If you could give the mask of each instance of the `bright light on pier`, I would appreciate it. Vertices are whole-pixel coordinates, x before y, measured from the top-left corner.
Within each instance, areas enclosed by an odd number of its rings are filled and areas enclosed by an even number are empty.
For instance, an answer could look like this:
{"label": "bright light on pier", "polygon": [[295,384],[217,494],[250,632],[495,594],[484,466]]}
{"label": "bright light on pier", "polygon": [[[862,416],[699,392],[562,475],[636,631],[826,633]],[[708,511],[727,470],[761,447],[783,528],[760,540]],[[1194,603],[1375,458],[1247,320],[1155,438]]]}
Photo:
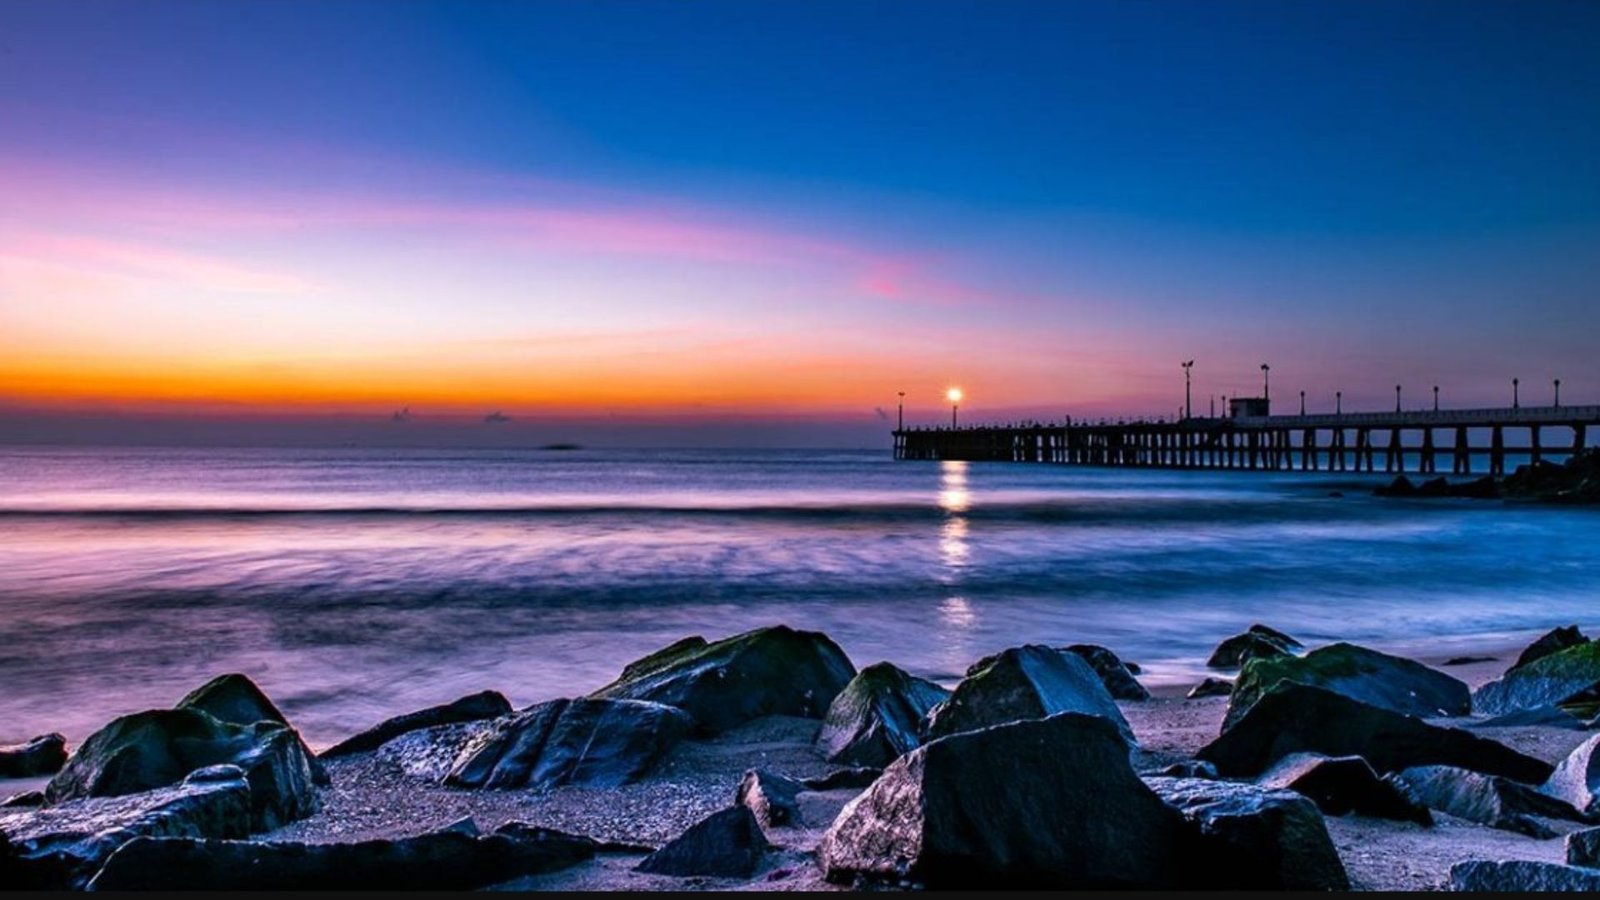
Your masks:
{"label": "bright light on pier", "polygon": [[957,403],[961,401],[963,397],[963,393],[960,388],[952,387],[947,392],[947,397],[950,402]]}

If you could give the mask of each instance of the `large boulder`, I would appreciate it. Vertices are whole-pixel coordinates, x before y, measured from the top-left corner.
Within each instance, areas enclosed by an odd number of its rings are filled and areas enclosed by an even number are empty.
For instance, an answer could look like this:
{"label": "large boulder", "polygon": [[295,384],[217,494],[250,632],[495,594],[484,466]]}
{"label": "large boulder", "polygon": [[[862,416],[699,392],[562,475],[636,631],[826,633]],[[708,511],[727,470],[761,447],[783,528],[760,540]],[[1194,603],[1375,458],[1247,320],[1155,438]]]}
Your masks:
{"label": "large boulder", "polygon": [[1473,698],[1475,708],[1482,713],[1496,715],[1554,705],[1591,704],[1600,697],[1600,642],[1590,641],[1540,657],[1529,663],[1509,669],[1500,679],[1480,687]]}
{"label": "large boulder", "polygon": [[1431,826],[1433,819],[1426,806],[1412,801],[1390,781],[1379,776],[1367,761],[1357,756],[1329,757],[1311,753],[1296,753],[1282,758],[1256,781],[1264,787],[1291,790],[1312,800],[1323,813],[1335,816],[1351,814],[1413,822]]}
{"label": "large boulder", "polygon": [[912,882],[931,888],[1058,888],[1173,887],[1184,880],[1183,853],[1188,830],[1183,818],[1140,781],[1129,763],[1127,743],[1114,724],[1102,716],[1070,712],[1039,719],[1021,720],[934,740],[896,760],[871,787],[845,807],[818,846],[818,859],[829,881]]}
{"label": "large boulder", "polygon": [[253,681],[243,674],[231,673],[216,677],[187,695],[178,702],[175,708],[205,711],[222,722],[245,726],[265,721],[282,726],[290,731],[309,760],[315,783],[319,785],[329,785],[329,779],[322,765],[279,709]]}
{"label": "large boulder", "polygon": [[1471,694],[1464,682],[1413,661],[1344,642],[1320,648],[1304,656],[1253,660],[1244,667],[1234,685],[1223,727],[1226,731],[1262,696],[1288,683],[1320,687],[1377,707],[1419,717],[1467,715],[1471,710]]}
{"label": "large boulder", "polygon": [[1548,862],[1522,860],[1496,861],[1473,860],[1454,864],[1450,871],[1449,890],[1457,892],[1497,893],[1506,892],[1587,892],[1600,891],[1600,871]]}
{"label": "large boulder", "polygon": [[1536,789],[1505,778],[1448,766],[1434,765],[1406,769],[1391,776],[1394,782],[1412,801],[1462,819],[1539,838],[1546,838],[1572,830],[1571,826],[1561,827],[1558,822],[1582,822],[1586,819],[1569,804],[1541,793]]}
{"label": "large boulder", "polygon": [[1568,834],[1565,840],[1566,861],[1570,864],[1600,869],[1600,828],[1588,828]]}
{"label": "large boulder", "polygon": [[550,788],[566,784],[616,787],[639,779],[690,731],[693,722],[684,711],[657,703],[627,700],[561,699],[543,703],[485,724],[460,750],[445,782],[454,786],[480,788]]}
{"label": "large boulder", "polygon": [[1233,683],[1229,681],[1212,677],[1207,677],[1188,691],[1186,695],[1186,699],[1201,699],[1211,697],[1223,697],[1230,696],[1233,690]]}
{"label": "large boulder", "polygon": [[1295,792],[1232,782],[1185,778],[1148,777],[1144,780],[1162,800],[1180,811],[1198,833],[1196,885],[1239,890],[1348,890],[1349,880],[1315,803]]}
{"label": "large boulder", "polygon": [[627,666],[618,680],[589,695],[595,699],[652,701],[688,711],[702,732],[717,734],[762,716],[777,715],[820,718],[856,673],[846,654],[824,634],[775,625],[711,643],[692,637]]}
{"label": "large boulder", "polygon": [[53,733],[34,738],[21,744],[0,746],[0,778],[28,778],[55,774],[64,765],[68,757],[65,736]]}
{"label": "large boulder", "polygon": [[951,692],[932,682],[914,677],[885,661],[861,670],[831,702],[817,738],[817,748],[829,761],[846,765],[882,768],[920,743],[919,734],[922,723],[932,708],[949,698]]}
{"label": "large boulder", "polygon": [[735,805],[748,808],[762,827],[780,827],[800,824],[800,815],[798,795],[808,789],[803,782],[770,772],[751,769],[744,774],[735,792]]}
{"label": "large boulder", "polygon": [[1150,692],[1138,682],[1132,671],[1114,652],[1102,646],[1085,644],[1075,644],[1060,648],[1062,652],[1072,653],[1085,661],[1100,679],[1110,695],[1116,700],[1133,701],[1142,701],[1150,699]]}
{"label": "large boulder", "polygon": [[1093,670],[1082,659],[1037,644],[1005,650],[974,665],[947,700],[934,708],[929,715],[926,732],[930,739],[1019,720],[1044,718],[1063,712],[1076,712],[1105,718],[1130,745],[1134,743],[1133,731]]}
{"label": "large boulder", "polygon": [[1600,734],[1590,738],[1570,753],[1557,767],[1555,771],[1541,789],[1545,794],[1558,799],[1589,815],[1600,815],[1600,758],[1596,752],[1600,745]]}
{"label": "large boulder", "polygon": [[1291,656],[1304,648],[1299,642],[1286,634],[1260,624],[1254,624],[1246,631],[1221,642],[1207,661],[1207,666],[1213,668],[1239,668],[1251,660]]}
{"label": "large boulder", "polygon": [[748,878],[754,873],[770,846],[754,814],[745,806],[735,806],[715,813],[692,826],[677,838],[649,855],[635,867],[641,873],[686,877]]}
{"label": "large boulder", "polygon": [[1534,784],[1543,783],[1553,770],[1551,765],[1460,729],[1444,728],[1319,687],[1290,683],[1266,694],[1236,722],[1196,755],[1214,764],[1223,775],[1254,777],[1291,753],[1312,752],[1328,756],[1361,756],[1380,772],[1395,772],[1415,766],[1436,764],[1456,766]]}
{"label": "large boulder", "polygon": [[1587,643],[1589,639],[1583,635],[1576,625],[1554,628],[1537,639],[1524,649],[1510,668],[1515,669],[1529,664],[1554,653]]}
{"label": "large boulder", "polygon": [[266,842],[186,838],[140,838],[119,849],[89,885],[95,891],[157,890],[258,891],[320,890],[404,891],[474,889],[569,867],[594,856],[595,844],[589,839],[512,823],[486,836],[468,822],[437,831],[399,839],[315,844],[281,841]]}
{"label": "large boulder", "polygon": [[242,770],[232,766],[220,766],[192,772],[182,783],[128,795],[71,800],[43,808],[0,810],[0,845],[9,845],[9,851],[0,846],[0,873],[11,867],[6,888],[58,889],[81,888],[119,847],[138,837],[166,836],[243,838],[254,830],[251,812],[251,790]]}
{"label": "large boulder", "polygon": [[442,725],[493,719],[510,714],[514,708],[500,692],[488,690],[460,698],[453,702],[394,717],[342,741],[322,753],[321,758],[334,758],[374,750],[396,737],[418,730]]}
{"label": "large boulder", "polygon": [[197,770],[216,765],[233,765],[242,769],[250,786],[253,823],[257,830],[269,830],[311,814],[319,806],[312,763],[298,735],[283,725],[266,719],[247,726],[225,722],[200,709],[180,708],[169,710],[153,710],[117,718],[87,739],[44,790],[46,801],[52,804],[89,797],[123,796],[175,784]]}

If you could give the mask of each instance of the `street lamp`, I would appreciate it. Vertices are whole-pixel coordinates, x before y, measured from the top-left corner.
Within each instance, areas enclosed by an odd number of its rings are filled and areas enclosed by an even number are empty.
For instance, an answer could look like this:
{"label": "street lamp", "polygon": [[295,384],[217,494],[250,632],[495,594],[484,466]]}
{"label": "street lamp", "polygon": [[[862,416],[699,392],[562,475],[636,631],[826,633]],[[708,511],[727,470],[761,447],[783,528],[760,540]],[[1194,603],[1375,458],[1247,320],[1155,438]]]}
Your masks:
{"label": "street lamp", "polygon": [[1558,408],[1560,407],[1560,390],[1561,380],[1557,378],[1553,380],[1555,394],[1554,397],[1554,406]]}
{"label": "street lamp", "polygon": [[897,411],[897,430],[904,431],[903,423],[904,391],[898,391],[899,401]]}
{"label": "street lamp", "polygon": [[1306,415],[1305,398],[1305,391],[1301,390],[1299,393],[1300,401],[1300,416],[1304,417]]}
{"label": "street lamp", "polygon": [[1520,405],[1519,398],[1519,378],[1512,378],[1514,392],[1513,399],[1513,409],[1517,409]]}
{"label": "street lamp", "polygon": [[1263,373],[1264,384],[1263,391],[1263,400],[1270,400],[1270,382],[1269,378],[1270,368],[1269,364],[1263,363],[1260,367]]}
{"label": "street lamp", "polygon": [[1342,391],[1336,391],[1336,414],[1342,414]]}
{"label": "street lamp", "polygon": [[959,403],[964,395],[960,388],[952,387],[947,392],[947,397],[952,405],[952,428],[957,428],[957,415]]}
{"label": "street lamp", "polygon": [[1396,395],[1396,411],[1397,413],[1401,412],[1401,385],[1397,384],[1395,387]]}
{"label": "street lamp", "polygon": [[1186,399],[1184,409],[1184,418],[1192,417],[1191,371],[1194,364],[1194,359],[1181,364],[1185,374],[1185,393]]}
{"label": "street lamp", "polygon": [[1435,412],[1439,412],[1439,394],[1440,388],[1436,384],[1433,388],[1433,393],[1434,401],[1433,408]]}

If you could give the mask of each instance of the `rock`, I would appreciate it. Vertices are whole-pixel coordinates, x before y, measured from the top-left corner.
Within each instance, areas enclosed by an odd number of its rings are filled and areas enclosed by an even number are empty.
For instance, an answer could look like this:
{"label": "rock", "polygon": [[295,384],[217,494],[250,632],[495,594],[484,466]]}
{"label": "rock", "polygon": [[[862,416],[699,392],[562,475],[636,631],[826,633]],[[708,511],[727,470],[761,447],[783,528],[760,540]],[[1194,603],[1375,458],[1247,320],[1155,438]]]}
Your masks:
{"label": "rock", "polygon": [[1134,672],[1109,649],[1096,645],[1076,644],[1059,649],[1063,652],[1071,653],[1083,659],[1097,675],[1113,699],[1129,701],[1142,701],[1150,699],[1150,693],[1134,677]]}
{"label": "rock", "polygon": [[513,710],[509,701],[499,692],[489,690],[460,698],[448,704],[428,708],[388,719],[375,726],[342,741],[322,753],[321,758],[333,758],[374,750],[390,740],[403,734],[435,726],[492,719],[510,714]]}
{"label": "rock", "polygon": [[1453,657],[1442,663],[1443,666],[1452,667],[1466,665],[1483,662],[1490,662],[1495,661],[1496,657],[1482,656],[1468,656]]}
{"label": "rock", "polygon": [[1525,648],[1510,668],[1515,669],[1529,664],[1557,652],[1587,643],[1589,639],[1582,634],[1576,625],[1553,629],[1543,635]]}
{"label": "rock", "polygon": [[1267,694],[1238,721],[1196,755],[1212,763],[1226,776],[1256,776],[1284,757],[1297,752],[1313,752],[1332,757],[1355,755],[1365,758],[1378,772],[1394,772],[1414,766],[1436,764],[1456,766],[1534,784],[1542,783],[1554,769],[1551,765],[1460,729],[1439,727],[1415,718],[1367,704],[1320,687],[1291,683]]}
{"label": "rock", "polygon": [[831,702],[817,738],[817,748],[828,761],[842,764],[881,768],[918,745],[920,725],[933,707],[949,698],[951,692],[932,682],[914,677],[884,661],[861,670]]}
{"label": "rock", "polygon": [[1317,649],[1303,657],[1286,657],[1253,660],[1244,667],[1235,683],[1223,727],[1226,732],[1262,695],[1292,683],[1320,687],[1371,705],[1407,715],[1422,717],[1465,715],[1471,711],[1471,694],[1464,682],[1415,662],[1346,643],[1339,643]]}
{"label": "rock", "polygon": [[67,759],[65,737],[58,732],[33,738],[22,744],[0,746],[0,778],[25,778],[52,775],[61,769]]}
{"label": "rock", "polygon": [[777,827],[801,824],[797,799],[800,792],[807,789],[803,783],[787,777],[753,769],[745,773],[736,791],[735,805],[748,808],[762,827]]}
{"label": "rock", "polygon": [[40,807],[45,804],[44,792],[35,790],[19,792],[8,797],[0,804],[0,808]]}
{"label": "rock", "polygon": [[1208,660],[1207,666],[1213,668],[1233,668],[1242,666],[1251,659],[1290,656],[1304,647],[1299,642],[1285,634],[1258,623],[1253,625],[1243,633],[1229,638],[1220,643]]}
{"label": "rock", "polygon": [[1570,457],[1564,464],[1559,465],[1546,461],[1520,466],[1503,483],[1503,493],[1509,498],[1542,502],[1592,504],[1600,501],[1600,449],[1588,448]]}
{"label": "rock", "polygon": [[567,868],[594,856],[595,844],[589,839],[512,823],[488,835],[480,835],[468,822],[430,833],[399,839],[317,844],[181,838],[139,838],[116,851],[90,885],[91,890],[254,890],[361,890],[366,891],[461,890],[485,887],[518,878]]}
{"label": "rock", "polygon": [[1565,841],[1566,860],[1569,864],[1594,868],[1600,868],[1600,828],[1588,828],[1567,834]]}
{"label": "rock", "polygon": [[1208,762],[1196,760],[1185,760],[1171,764],[1158,772],[1160,776],[1177,778],[1208,779],[1214,780],[1220,777],[1216,767]]}
{"label": "rock", "polygon": [[820,719],[856,672],[843,651],[826,635],[777,626],[752,631],[709,644],[698,638],[687,639],[629,665],[617,681],[589,695],[595,699],[653,701],[682,709],[692,716],[701,732],[717,734],[756,718],[777,714]]}
{"label": "rock", "polygon": [[1380,486],[1374,489],[1373,493],[1378,496],[1389,497],[1410,497],[1418,495],[1419,489],[1406,475],[1399,475],[1386,486]]}
{"label": "rock", "polygon": [[180,700],[175,708],[201,710],[224,722],[246,726],[262,721],[278,724],[289,730],[300,744],[303,753],[310,762],[314,783],[325,786],[331,783],[325,769],[276,705],[245,675],[234,673],[216,677]]}
{"label": "rock", "polygon": [[1135,744],[1133,732],[1116,705],[1089,665],[1075,655],[1064,654],[1038,644],[1005,650],[974,665],[949,698],[931,711],[926,730],[929,739],[1018,720],[1042,718],[1063,712],[1076,712],[1099,716],[1111,722],[1129,745]]}
{"label": "rock", "polygon": [[1401,474],[1388,485],[1375,488],[1374,493],[1379,496],[1394,497],[1496,499],[1500,496],[1499,485],[1493,477],[1486,476],[1467,482],[1452,484],[1444,477],[1437,477],[1417,485]]}
{"label": "rock", "polygon": [[[0,810],[0,844],[9,844],[15,876],[5,886],[41,889],[81,888],[120,846],[140,836],[171,836],[240,838],[252,833],[251,790],[243,771],[231,765],[202,769],[181,783],[129,795],[71,800],[43,808]],[[4,854],[0,854],[0,870],[4,870]]]}
{"label": "rock", "polygon": [[936,739],[896,760],[868,790],[845,807],[817,847],[818,859],[829,882],[915,882],[932,889],[978,887],[985,889],[1176,886],[1185,875],[1182,857],[1188,829],[1180,814],[1166,805],[1132,772],[1125,740],[1114,724],[1101,716],[1070,712],[1039,719],[1025,719]]}
{"label": "rock", "polygon": [[1310,800],[1292,791],[1268,789],[1255,785],[1199,779],[1153,777],[1144,780],[1163,801],[1179,810],[1200,835],[1196,863],[1204,868],[1195,873],[1205,886],[1238,890],[1349,890],[1349,880],[1317,807]]}
{"label": "rock", "polygon": [[882,769],[870,767],[854,767],[834,770],[822,776],[804,779],[802,783],[808,791],[824,791],[840,789],[857,789],[867,787],[882,774]]}
{"label": "rock", "polygon": [[1450,871],[1449,890],[1460,892],[1507,892],[1600,891],[1600,871],[1552,863],[1520,860],[1498,862],[1474,860],[1455,864]]}
{"label": "rock", "polygon": [[1463,723],[1464,727],[1476,728],[1525,727],[1535,726],[1552,727],[1568,730],[1586,730],[1590,727],[1588,723],[1557,707],[1550,706],[1516,711],[1481,721]]}
{"label": "rock", "polygon": [[1352,814],[1412,822],[1426,826],[1434,822],[1426,806],[1413,801],[1393,783],[1380,777],[1367,762],[1359,756],[1329,757],[1311,753],[1297,753],[1283,758],[1256,781],[1264,787],[1291,790],[1312,800],[1323,813],[1335,816]]}
{"label": "rock", "polygon": [[1588,815],[1600,815],[1600,758],[1597,758],[1596,748],[1600,746],[1600,735],[1590,738],[1570,753],[1559,765],[1541,789],[1543,793],[1569,804],[1577,810]]}
{"label": "rock", "polygon": [[679,837],[648,856],[635,868],[638,872],[683,877],[749,878],[759,866],[762,858],[770,847],[754,814],[745,806],[736,806],[716,813],[692,826]]}
{"label": "rock", "polygon": [[484,723],[481,731],[462,749],[444,783],[461,787],[512,788],[550,788],[562,785],[618,786],[638,779],[687,734],[693,724],[686,712],[657,703],[628,700],[561,699],[539,704],[512,715]]}
{"label": "rock", "polygon": [[1501,715],[1519,710],[1592,702],[1600,697],[1600,643],[1591,641],[1545,655],[1529,663],[1509,669],[1501,678],[1478,689],[1473,698],[1476,710],[1491,715]]}
{"label": "rock", "polygon": [[1224,679],[1207,677],[1189,691],[1186,695],[1186,699],[1197,699],[1221,696],[1230,696],[1233,690],[1233,683]]}
{"label": "rock", "polygon": [[1562,833],[1550,820],[1581,822],[1584,818],[1570,805],[1541,793],[1533,788],[1502,777],[1484,774],[1450,766],[1434,765],[1406,769],[1391,776],[1395,784],[1414,802],[1462,819],[1539,838],[1547,838]]}

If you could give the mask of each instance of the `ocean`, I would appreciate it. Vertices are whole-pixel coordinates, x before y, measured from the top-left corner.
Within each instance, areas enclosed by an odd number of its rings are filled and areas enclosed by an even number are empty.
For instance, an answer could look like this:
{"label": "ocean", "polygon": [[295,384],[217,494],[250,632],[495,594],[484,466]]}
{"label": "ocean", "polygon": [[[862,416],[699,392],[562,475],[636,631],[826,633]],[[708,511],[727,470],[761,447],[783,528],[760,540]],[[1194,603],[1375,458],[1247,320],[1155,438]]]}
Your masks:
{"label": "ocean", "polygon": [[887,451],[85,449],[0,447],[0,743],[58,730],[76,742],[116,715],[171,703],[216,673],[242,671],[260,683],[317,747],[385,718],[491,687],[521,704],[587,692],[611,680],[626,662],[691,633],[715,638],[775,622],[828,632],[862,666],[884,658],[920,675],[950,682],[982,655],[1020,643],[1101,643],[1143,666],[1146,683],[1192,683],[1216,641],[1260,620],[1311,642],[1337,639],[1438,650],[1600,617],[1599,511],[1454,500],[1402,501],[1371,496],[1380,476],[1088,469],[1035,464],[892,462]]}

